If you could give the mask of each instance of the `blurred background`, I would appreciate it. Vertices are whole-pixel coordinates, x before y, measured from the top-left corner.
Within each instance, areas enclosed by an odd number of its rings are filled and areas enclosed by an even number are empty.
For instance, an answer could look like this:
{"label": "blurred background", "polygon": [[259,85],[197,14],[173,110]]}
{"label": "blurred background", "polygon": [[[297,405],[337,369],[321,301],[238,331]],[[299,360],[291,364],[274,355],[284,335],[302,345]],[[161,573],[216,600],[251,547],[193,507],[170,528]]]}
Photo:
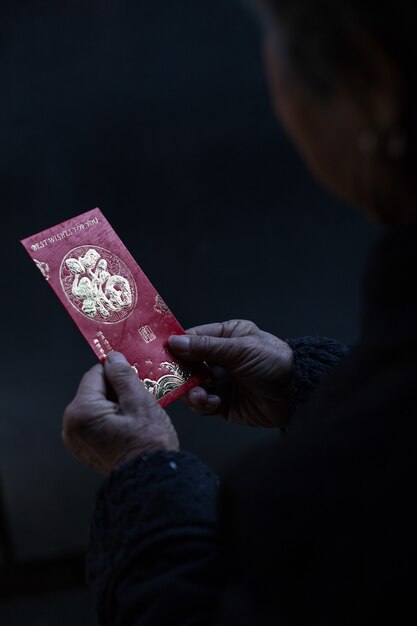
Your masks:
{"label": "blurred background", "polygon": [[[357,336],[360,316],[361,275],[377,231],[356,212],[328,196],[313,180],[273,117],[262,67],[259,25],[239,0],[70,0],[1,1],[0,22],[0,154],[2,289],[2,393],[0,433],[0,622],[8,626],[38,626],[95,625],[94,611],[83,581],[83,555],[88,537],[88,523],[100,479],[72,459],[61,443],[61,415],[74,393],[81,374],[95,362],[94,355],[18,242],[23,238],[90,209],[99,206],[184,327],[234,318],[247,318],[280,337],[324,334],[353,344]],[[244,448],[276,434],[224,424],[217,419],[196,417],[179,404],[169,408],[183,445],[221,473]]]}

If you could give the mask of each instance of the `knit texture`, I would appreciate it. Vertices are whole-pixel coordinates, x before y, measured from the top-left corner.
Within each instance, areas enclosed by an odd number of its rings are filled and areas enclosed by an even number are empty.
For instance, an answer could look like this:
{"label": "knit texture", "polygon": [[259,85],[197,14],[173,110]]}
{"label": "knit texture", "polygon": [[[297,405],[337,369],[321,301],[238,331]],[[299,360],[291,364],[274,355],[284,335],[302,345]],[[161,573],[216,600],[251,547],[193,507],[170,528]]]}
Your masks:
{"label": "knit texture", "polygon": [[112,593],[120,577],[136,561],[147,561],[153,550],[156,554],[161,543],[180,541],[186,535],[188,544],[198,542],[202,536],[212,551],[215,541],[217,478],[212,471],[193,455],[183,452],[159,452],[150,455],[145,454],[128,462],[112,472],[102,485],[97,494],[95,511],[90,525],[90,541],[87,557],[87,581],[91,585],[97,604],[100,624],[113,624],[112,617],[114,611]]}
{"label": "knit texture", "polygon": [[312,336],[285,340],[294,352],[294,375],[292,380],[291,393],[291,412],[292,414],[303,404],[308,400],[311,394],[323,377],[328,374],[341,359],[349,354],[349,347],[343,343],[329,338]]}

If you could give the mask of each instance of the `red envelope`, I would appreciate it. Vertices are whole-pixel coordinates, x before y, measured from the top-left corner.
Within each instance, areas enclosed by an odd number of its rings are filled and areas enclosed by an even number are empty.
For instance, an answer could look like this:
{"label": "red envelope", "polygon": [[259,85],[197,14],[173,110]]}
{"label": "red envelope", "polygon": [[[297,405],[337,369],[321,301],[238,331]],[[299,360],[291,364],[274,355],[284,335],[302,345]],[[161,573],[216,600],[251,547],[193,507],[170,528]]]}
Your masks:
{"label": "red envelope", "polygon": [[99,209],[95,209],[20,241],[54,291],[99,359],[103,361],[110,350],[122,352],[135,369],[144,385],[157,399],[163,408],[206,379],[209,374],[208,368],[198,366],[192,369],[177,360],[168,349],[168,336],[176,334],[184,334],[184,330],[133,258]]}

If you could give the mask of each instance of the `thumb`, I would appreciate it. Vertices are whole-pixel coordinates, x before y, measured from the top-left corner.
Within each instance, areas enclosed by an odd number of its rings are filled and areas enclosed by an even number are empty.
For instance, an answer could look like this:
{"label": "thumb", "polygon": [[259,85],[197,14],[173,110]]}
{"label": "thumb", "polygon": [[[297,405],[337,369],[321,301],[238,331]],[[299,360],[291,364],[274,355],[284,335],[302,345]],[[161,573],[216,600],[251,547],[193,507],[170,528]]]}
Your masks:
{"label": "thumb", "polygon": [[233,368],[239,358],[241,351],[241,347],[236,339],[230,338],[216,337],[205,335],[174,335],[169,338],[169,346],[181,359],[193,361],[209,361],[225,367],[229,369]]}
{"label": "thumb", "polygon": [[104,369],[106,378],[110,384],[117,396],[120,407],[124,413],[135,413],[140,405],[143,405],[144,401],[150,399],[150,394],[144,387],[139,379],[137,374],[122,353],[111,351],[108,354],[104,364]]}

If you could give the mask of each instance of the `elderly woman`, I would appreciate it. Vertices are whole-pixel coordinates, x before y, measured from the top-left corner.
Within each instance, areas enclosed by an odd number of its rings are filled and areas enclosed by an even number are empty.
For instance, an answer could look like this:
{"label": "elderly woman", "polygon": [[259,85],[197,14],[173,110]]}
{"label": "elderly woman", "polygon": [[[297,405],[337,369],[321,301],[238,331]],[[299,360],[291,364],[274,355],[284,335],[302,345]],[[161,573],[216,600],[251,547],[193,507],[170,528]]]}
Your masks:
{"label": "elderly woman", "polygon": [[360,340],[351,351],[338,342],[318,337],[282,341],[244,320],[213,324],[189,330],[186,336],[170,338],[171,348],[182,360],[213,363],[214,389],[195,388],[186,400],[198,414],[218,414],[233,422],[286,429],[286,436],[254,452],[219,483],[216,476],[196,458],[181,449],[169,418],[139,381],[122,355],[111,352],[105,364],[87,372],[64,416],[64,440],[76,457],[107,477],[98,495],[88,555],[88,576],[96,596],[100,624],[125,626],[166,625],[374,624],[382,620],[417,624],[417,517],[412,501],[415,491],[417,460],[417,220],[416,159],[417,49],[415,0],[387,1],[376,6],[369,0],[265,0],[257,2],[265,29],[264,45],[265,61],[277,114],[317,177],[331,190],[360,208],[369,218],[384,224],[366,276]]}

